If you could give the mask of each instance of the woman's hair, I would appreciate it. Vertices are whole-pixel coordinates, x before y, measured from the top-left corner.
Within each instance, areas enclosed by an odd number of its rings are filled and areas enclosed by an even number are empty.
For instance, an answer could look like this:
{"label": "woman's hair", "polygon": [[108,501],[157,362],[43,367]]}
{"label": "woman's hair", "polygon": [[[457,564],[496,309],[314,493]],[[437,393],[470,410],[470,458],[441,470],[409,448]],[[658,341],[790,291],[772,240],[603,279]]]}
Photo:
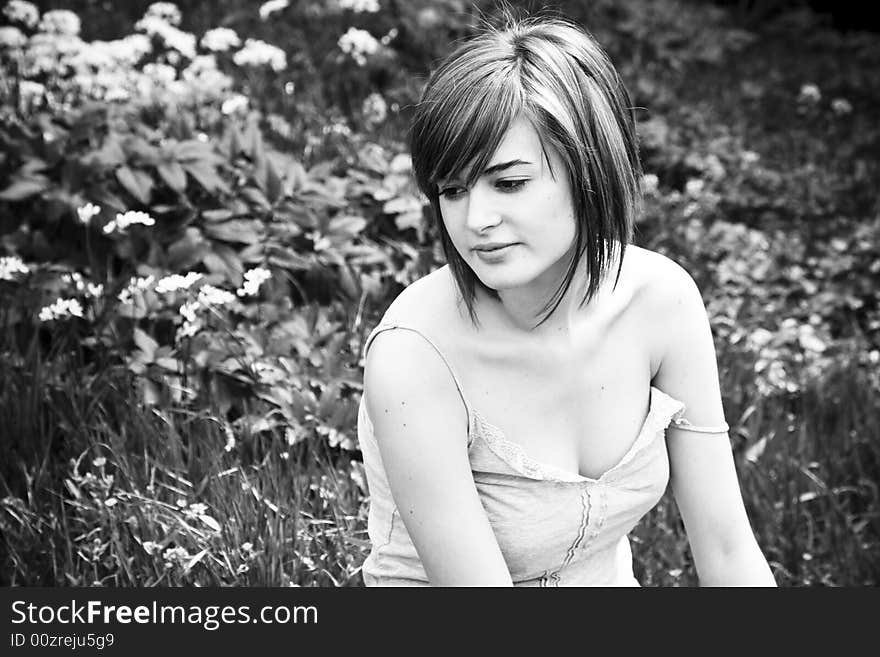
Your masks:
{"label": "woman's hair", "polygon": [[586,264],[589,285],[581,305],[592,299],[613,260],[615,249],[620,245],[619,277],[626,245],[631,240],[635,218],[641,207],[641,169],[631,100],[610,60],[595,40],[579,26],[562,18],[535,17],[517,20],[507,14],[505,28],[488,27],[456,48],[430,76],[414,114],[410,136],[410,146],[416,182],[431,204],[441,237],[444,253],[473,323],[477,324],[474,303],[476,285],[497,299],[497,292],[483,285],[456,250],[441,217],[437,180],[464,177],[466,186],[471,186],[490,160],[511,124],[520,114],[527,118],[538,132],[545,155],[547,143],[557,151],[566,167],[576,222],[575,255],[562,283],[544,307],[543,323],[557,308],[582,263]]}

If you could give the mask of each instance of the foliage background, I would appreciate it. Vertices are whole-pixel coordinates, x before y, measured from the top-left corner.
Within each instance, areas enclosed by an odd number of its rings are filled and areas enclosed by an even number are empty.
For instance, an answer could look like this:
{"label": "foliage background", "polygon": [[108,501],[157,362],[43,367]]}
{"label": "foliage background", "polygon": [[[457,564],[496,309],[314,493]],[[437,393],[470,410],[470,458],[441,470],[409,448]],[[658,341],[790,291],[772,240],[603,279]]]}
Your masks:
{"label": "foliage background", "polygon": [[[432,221],[410,179],[404,141],[409,112],[431,64],[495,8],[495,2],[360,0],[257,3],[224,0],[208,3],[36,2],[43,23],[28,24],[27,9],[10,1],[0,33],[0,493],[4,585],[361,585],[360,566],[369,548],[366,532],[367,491],[355,433],[364,337],[402,287],[442,264]],[[833,30],[830,20],[798,2],[702,3],[673,0],[560,1],[558,10],[586,25],[609,52],[635,98],[645,171],[646,208],[635,243],[667,254],[688,269],[701,287],[712,322],[732,443],[750,518],[780,585],[877,585],[880,573],[880,373],[878,126],[880,46],[875,33]],[[633,534],[637,576],[646,585],[691,585],[697,578],[675,505],[665,499]],[[213,51],[202,36],[218,26],[235,30],[242,44]],[[79,211],[89,202],[101,208],[93,217]],[[248,37],[279,47],[244,45]]]}

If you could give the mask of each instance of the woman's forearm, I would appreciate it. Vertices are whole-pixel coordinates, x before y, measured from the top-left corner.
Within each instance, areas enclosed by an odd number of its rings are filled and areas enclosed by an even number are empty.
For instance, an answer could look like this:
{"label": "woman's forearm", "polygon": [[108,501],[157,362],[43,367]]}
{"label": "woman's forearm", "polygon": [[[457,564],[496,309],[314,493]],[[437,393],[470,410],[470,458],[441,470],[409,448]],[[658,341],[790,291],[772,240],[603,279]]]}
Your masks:
{"label": "woman's forearm", "polygon": [[766,559],[757,544],[754,544],[734,551],[721,554],[716,558],[711,560],[702,568],[698,567],[699,582],[701,586],[737,586],[760,587],[776,587],[777,584]]}

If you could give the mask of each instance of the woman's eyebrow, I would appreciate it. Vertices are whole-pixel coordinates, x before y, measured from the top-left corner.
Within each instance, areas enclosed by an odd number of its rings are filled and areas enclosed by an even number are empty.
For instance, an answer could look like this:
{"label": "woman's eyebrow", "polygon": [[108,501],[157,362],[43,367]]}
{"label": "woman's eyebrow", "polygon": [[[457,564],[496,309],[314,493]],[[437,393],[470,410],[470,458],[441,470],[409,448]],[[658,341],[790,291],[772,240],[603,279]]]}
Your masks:
{"label": "woman's eyebrow", "polygon": [[495,164],[488,167],[482,172],[482,175],[490,175],[517,165],[529,165],[533,163],[517,159],[516,160],[512,160]]}

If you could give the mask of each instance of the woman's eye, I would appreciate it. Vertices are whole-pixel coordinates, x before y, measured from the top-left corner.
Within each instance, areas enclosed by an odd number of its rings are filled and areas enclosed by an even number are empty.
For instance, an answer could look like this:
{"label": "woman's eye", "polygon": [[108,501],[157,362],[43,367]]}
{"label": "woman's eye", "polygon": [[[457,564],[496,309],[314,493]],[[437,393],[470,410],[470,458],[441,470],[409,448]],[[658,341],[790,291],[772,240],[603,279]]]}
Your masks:
{"label": "woman's eye", "polygon": [[496,182],[496,186],[503,191],[508,192],[516,191],[522,188],[528,181],[524,179],[520,179],[518,180],[501,180]]}
{"label": "woman's eye", "polygon": [[444,188],[439,191],[439,196],[443,197],[447,199],[454,199],[459,197],[466,191],[465,188],[456,186],[449,186]]}

